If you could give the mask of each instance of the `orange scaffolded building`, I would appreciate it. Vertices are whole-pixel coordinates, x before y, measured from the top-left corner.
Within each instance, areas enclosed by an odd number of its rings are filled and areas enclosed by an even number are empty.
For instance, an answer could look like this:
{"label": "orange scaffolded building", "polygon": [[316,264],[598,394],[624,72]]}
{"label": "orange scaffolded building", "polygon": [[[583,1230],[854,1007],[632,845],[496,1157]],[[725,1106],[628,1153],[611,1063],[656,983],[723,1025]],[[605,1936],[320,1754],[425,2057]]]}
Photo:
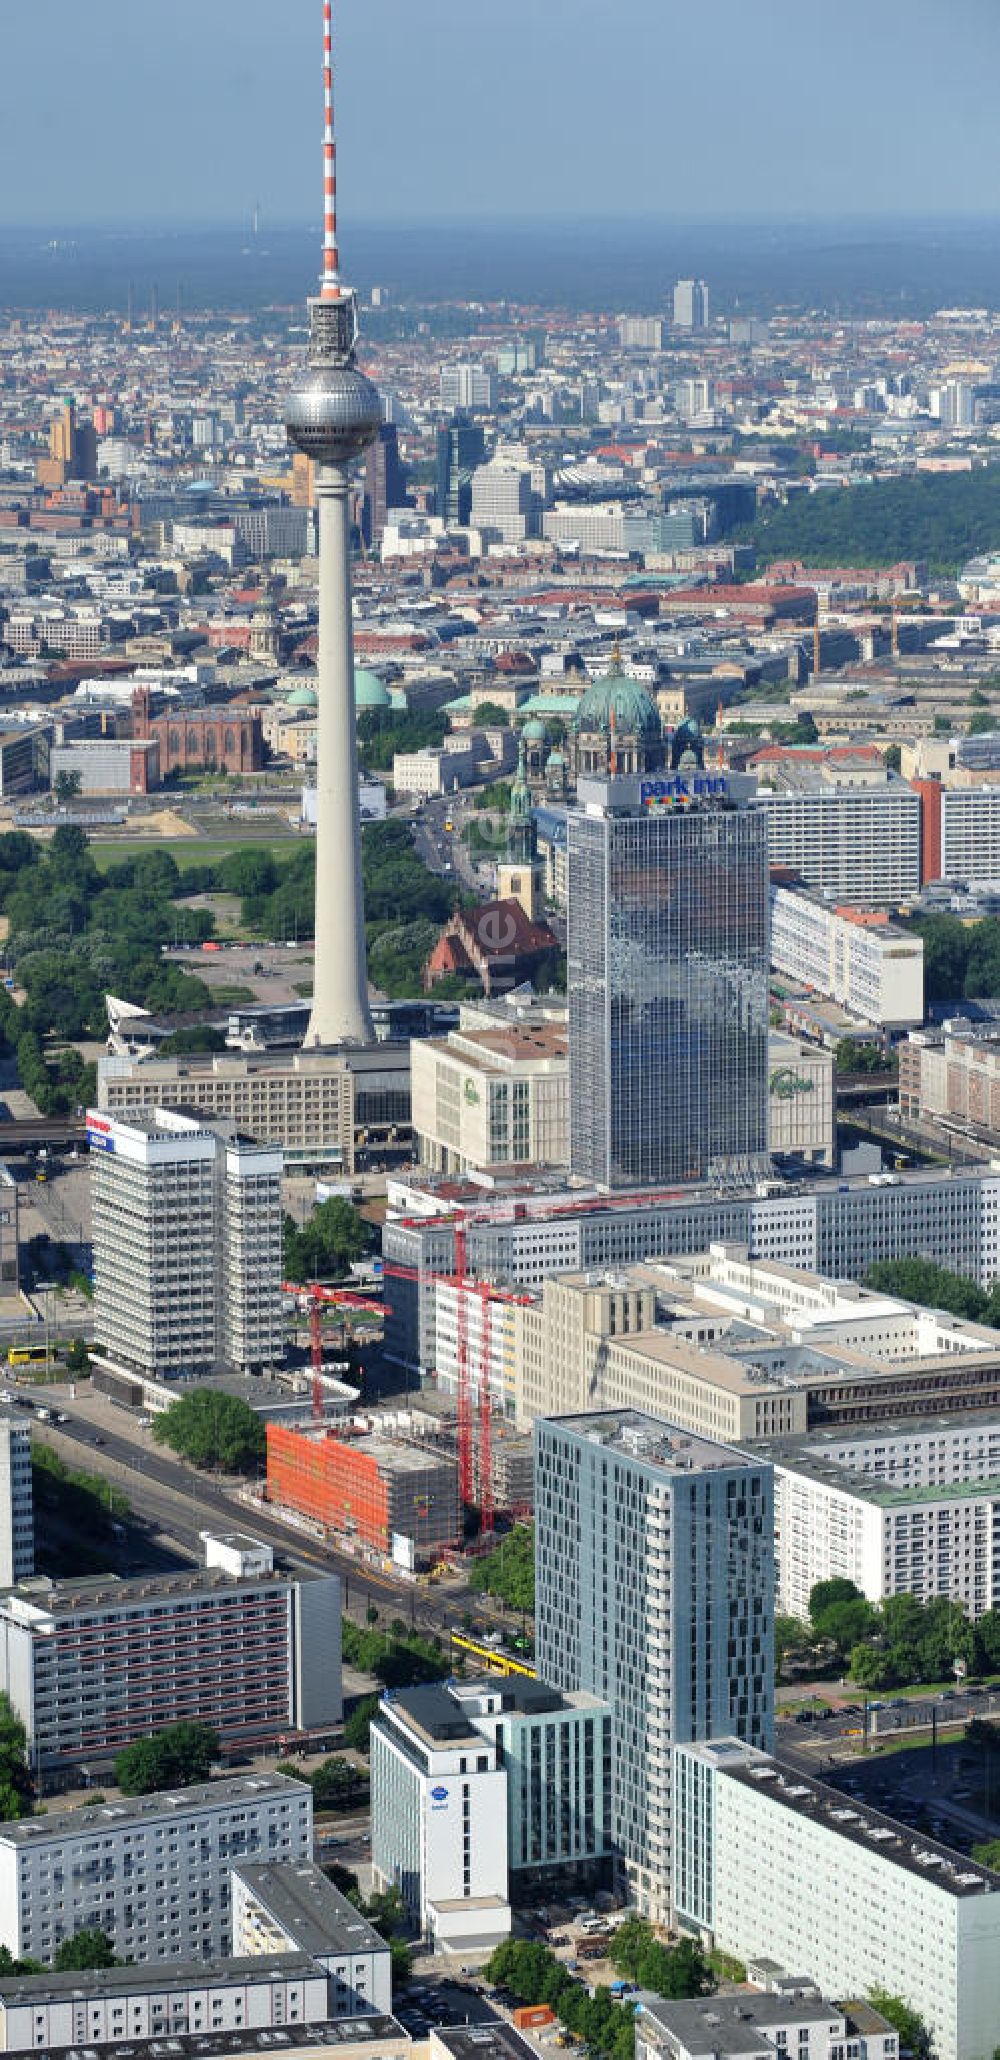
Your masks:
{"label": "orange scaffolded building", "polygon": [[413,1539],[417,1558],[456,1541],[460,1532],[456,1456],[427,1447],[398,1443],[374,1434],[345,1439],[323,1429],[303,1431],[278,1424],[267,1424],[267,1493],[269,1501],[309,1517],[332,1533],[342,1535],[390,1557],[395,1534]]}

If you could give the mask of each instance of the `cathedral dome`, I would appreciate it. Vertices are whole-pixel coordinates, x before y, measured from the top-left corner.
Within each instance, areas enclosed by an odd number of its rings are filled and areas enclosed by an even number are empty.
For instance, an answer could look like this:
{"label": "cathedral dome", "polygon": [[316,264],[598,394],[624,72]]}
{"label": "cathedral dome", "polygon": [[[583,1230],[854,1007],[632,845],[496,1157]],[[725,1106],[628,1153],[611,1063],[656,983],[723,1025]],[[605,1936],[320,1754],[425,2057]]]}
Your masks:
{"label": "cathedral dome", "polygon": [[363,710],[390,707],[391,697],[383,682],[371,671],[363,667],[355,669],[355,702],[357,710]]}
{"label": "cathedral dome", "polygon": [[610,737],[612,724],[619,735],[659,741],[662,733],[660,719],[654,703],[639,682],[621,673],[612,673],[593,682],[582,696],[574,720],[574,727],[578,733],[599,733]]}

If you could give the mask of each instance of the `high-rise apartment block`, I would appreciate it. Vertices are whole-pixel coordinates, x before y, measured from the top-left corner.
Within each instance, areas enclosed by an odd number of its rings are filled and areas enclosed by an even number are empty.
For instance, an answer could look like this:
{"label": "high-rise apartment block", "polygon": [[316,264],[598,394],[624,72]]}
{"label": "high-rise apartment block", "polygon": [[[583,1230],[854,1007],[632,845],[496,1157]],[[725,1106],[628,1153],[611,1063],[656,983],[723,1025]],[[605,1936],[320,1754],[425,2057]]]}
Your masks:
{"label": "high-rise apartment block", "polygon": [[497,384],[495,373],[480,362],[460,362],[443,367],[440,374],[439,395],[441,409],[450,415],[459,412],[493,412],[496,406]]}
{"label": "high-rise apartment block", "polygon": [[673,292],[673,327],[693,330],[703,330],[709,326],[710,313],[709,290],[705,280],[689,278],[677,280]]}
{"label": "high-rise apartment block", "polygon": [[119,1958],[144,1962],[214,1957],[234,1951],[230,1870],[237,1859],[310,1860],[313,1832],[312,1792],[307,1783],[266,1772],[24,1819],[0,1826],[0,1937],[14,1958],[31,1957],[50,1964],[62,1941],[89,1926],[106,1932]]}
{"label": "high-rise apartment block", "polygon": [[534,502],[530,470],[495,458],[472,474],[470,515],[473,526],[481,530],[487,540],[514,544],[524,541],[532,532]]}
{"label": "high-rise apartment block", "polygon": [[34,1570],[34,1542],[31,1440],[28,1427],[14,1412],[0,1413],[0,1588],[14,1585],[30,1577]]}
{"label": "high-rise apartment block", "polygon": [[938,2060],[977,2060],[993,2051],[1000,2017],[1000,1877],[962,1854],[731,1737],[681,1746],[674,1755],[674,1903],[678,1924],[747,1963],[763,1957],[790,1975],[810,1976],[827,1995],[856,1999],[876,1989],[905,1999],[927,2025]]}
{"label": "high-rise apartment block", "polygon": [[568,821],[568,979],[570,1042],[571,1169],[577,1176],[610,1186],[670,1182],[758,1169],[766,1160],[768,1140],[768,873],[765,823],[758,812],[732,805],[724,778],[699,774],[686,778],[631,777],[581,781]]}
{"label": "high-rise apartment block", "polygon": [[341,1717],[340,1583],[334,1574],[289,1579],[273,1573],[234,1579],[213,1571],[121,1580],[101,1576],[58,1584],[36,1580],[0,1597],[0,1684],[26,1729],[30,1765],[42,1770],[112,1759],[122,1747],[180,1720],[207,1722],[228,1742],[262,1746],[295,1732],[320,1736]]}
{"label": "high-rise apartment block", "polygon": [[174,1109],[133,1107],[113,1116],[88,1111],[93,1207],[96,1330],[101,1346],[114,1361],[148,1375],[184,1375],[233,1367],[248,1371],[275,1364],[283,1358],[281,1152]]}
{"label": "high-rise apartment block", "polygon": [[615,1840],[631,1894],[645,1913],[663,1920],[670,1912],[672,1748],[678,1741],[736,1734],[761,1747],[770,1744],[773,1719],[773,1486],[771,1465],[632,1409],[539,1420],[536,1428],[537,1665],[541,1677],[566,1690],[585,1689],[611,1705]]}

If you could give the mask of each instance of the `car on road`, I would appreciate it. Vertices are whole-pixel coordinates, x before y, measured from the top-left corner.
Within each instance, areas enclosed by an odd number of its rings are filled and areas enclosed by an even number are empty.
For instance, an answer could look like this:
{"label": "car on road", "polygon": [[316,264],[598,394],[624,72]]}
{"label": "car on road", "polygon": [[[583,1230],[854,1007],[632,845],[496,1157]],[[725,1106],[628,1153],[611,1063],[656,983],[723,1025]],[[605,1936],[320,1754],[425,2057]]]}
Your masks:
{"label": "car on road", "polygon": [[106,1443],[106,1439],[101,1435],[95,1435],[92,1442],[96,1447],[103,1447]]}

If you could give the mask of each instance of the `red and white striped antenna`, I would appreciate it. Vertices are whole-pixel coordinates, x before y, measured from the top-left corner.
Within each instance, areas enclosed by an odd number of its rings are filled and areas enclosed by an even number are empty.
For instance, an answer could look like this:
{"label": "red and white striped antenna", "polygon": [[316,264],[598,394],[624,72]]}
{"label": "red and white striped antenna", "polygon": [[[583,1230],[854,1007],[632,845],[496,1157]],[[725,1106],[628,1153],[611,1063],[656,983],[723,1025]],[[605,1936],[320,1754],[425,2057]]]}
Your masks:
{"label": "red and white striped antenna", "polygon": [[334,128],[332,0],[323,0],[324,81],[324,238],[321,298],[326,300],[339,299],[341,295],[336,217],[336,148]]}

